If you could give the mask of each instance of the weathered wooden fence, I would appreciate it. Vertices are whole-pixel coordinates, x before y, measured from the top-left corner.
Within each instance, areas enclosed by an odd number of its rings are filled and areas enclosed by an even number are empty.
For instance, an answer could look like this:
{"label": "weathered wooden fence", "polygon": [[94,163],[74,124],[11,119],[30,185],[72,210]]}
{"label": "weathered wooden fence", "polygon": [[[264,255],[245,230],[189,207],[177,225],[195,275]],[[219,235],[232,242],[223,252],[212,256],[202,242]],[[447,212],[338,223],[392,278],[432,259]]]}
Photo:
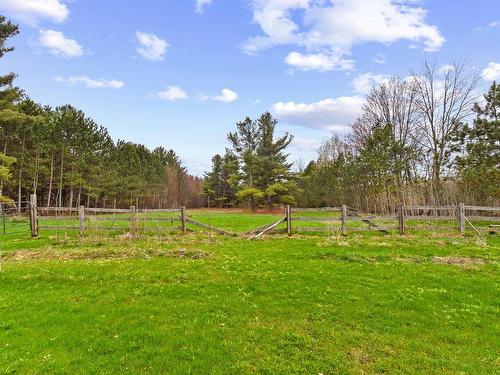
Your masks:
{"label": "weathered wooden fence", "polygon": [[[328,207],[317,209],[292,208],[288,207],[285,210],[288,234],[304,232],[322,232],[326,230],[337,231],[346,236],[349,232],[353,232],[370,230],[384,233],[397,232],[403,235],[410,230],[454,230],[464,235],[468,226],[477,232],[478,228],[474,225],[473,221],[495,222],[500,221],[500,207],[467,206],[462,203],[456,206],[405,206],[401,203],[398,207],[396,216],[383,216],[364,213],[344,205],[340,207]],[[317,217],[308,215],[309,212],[329,213],[329,214]],[[490,224],[488,228],[498,228],[497,224]],[[322,223],[324,226],[314,226],[310,223]],[[307,227],[296,223],[307,222]],[[358,223],[361,225],[348,225],[353,223]],[[447,221],[447,225],[442,224]]]}
{"label": "weathered wooden fence", "polygon": [[186,216],[184,208],[176,209],[136,209],[135,205],[127,209],[91,208],[80,206],[77,208],[39,207],[29,219],[32,219],[37,230],[60,231],[68,231],[79,232],[82,236],[86,233],[106,232],[121,233],[129,233],[132,235],[148,231],[167,232],[179,231],[184,234],[188,229],[186,225]]}
{"label": "weathered wooden fence", "polygon": [[[398,233],[402,235],[414,230],[441,230],[456,231],[463,235],[469,226],[479,233],[478,229],[472,222],[500,220],[500,207],[467,206],[462,203],[456,206],[409,206],[399,205],[395,216],[382,216],[362,212],[344,205],[340,207],[306,208],[293,208],[286,206],[282,217],[273,222],[239,234],[230,229],[221,228],[191,218],[184,207],[177,209],[137,209],[134,205],[127,209],[101,208],[87,208],[83,206],[74,208],[44,207],[36,207],[36,196],[32,195],[28,205],[30,230],[33,237],[37,237],[40,230],[53,231],[72,231],[80,234],[101,232],[118,233],[126,233],[134,236],[144,232],[173,233],[187,234],[196,227],[206,231],[212,231],[222,235],[252,239],[257,239],[267,234],[278,233],[286,233],[289,237],[295,233],[319,233],[323,232],[336,233],[346,236],[351,232],[366,231],[377,231],[383,233]],[[499,227],[494,224],[490,227]]]}

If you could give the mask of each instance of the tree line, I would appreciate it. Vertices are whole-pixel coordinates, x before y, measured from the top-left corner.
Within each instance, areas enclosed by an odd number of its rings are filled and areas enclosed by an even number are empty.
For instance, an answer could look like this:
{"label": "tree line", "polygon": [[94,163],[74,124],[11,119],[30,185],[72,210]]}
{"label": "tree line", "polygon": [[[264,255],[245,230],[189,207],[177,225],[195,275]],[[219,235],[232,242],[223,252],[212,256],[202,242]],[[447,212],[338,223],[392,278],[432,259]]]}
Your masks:
{"label": "tree line", "polygon": [[483,98],[479,95],[480,75],[464,61],[443,66],[426,62],[421,70],[403,78],[395,76],[373,88],[368,94],[360,115],[344,135],[334,135],[324,141],[318,151],[318,158],[292,172],[285,150],[293,138],[289,134],[274,140],[274,131],[277,123],[268,112],[255,122],[248,118],[236,124],[237,132],[228,134],[229,147],[223,155],[214,155],[212,169],[205,174],[204,192],[208,204],[221,207],[231,207],[247,203],[253,210],[258,204],[272,209],[273,203],[295,204],[304,207],[338,206],[343,204],[370,211],[392,213],[400,202],[406,205],[454,205],[460,202],[487,205],[497,205],[500,198],[500,135],[499,130],[500,90],[494,81]]}
{"label": "tree line", "polygon": [[[211,170],[205,173],[203,179],[189,175],[175,152],[161,147],[151,150],[143,145],[112,139],[106,128],[99,125],[82,111],[68,105],[53,108],[36,103],[14,84],[15,73],[0,76],[0,202],[21,206],[31,193],[35,193],[42,206],[74,207],[81,205],[101,207],[125,207],[131,205],[154,208],[189,206],[229,207],[246,206],[253,211],[262,206],[270,210],[277,205],[291,204],[306,207],[337,206],[344,204],[369,211],[392,212],[399,203],[407,204],[454,205],[458,202],[486,205],[497,205],[500,198],[500,136],[499,132],[500,90],[495,82],[480,96],[480,75],[464,61],[443,66],[427,63],[419,70],[406,77],[395,76],[374,87],[367,96],[360,115],[351,126],[347,134],[331,136],[319,147],[317,159],[303,166],[299,164],[294,167],[287,149],[294,137],[290,134],[276,135],[278,121],[268,111],[256,119],[247,118],[237,123],[234,131],[227,134],[228,146],[224,153],[213,156]],[[0,59],[14,48],[5,45],[8,39],[19,32],[18,26],[0,16]]]}
{"label": "tree line", "polygon": [[303,205],[337,205],[343,203],[371,211],[393,212],[398,203],[409,205],[454,205],[460,202],[484,205],[497,205],[500,197],[500,135],[499,131],[500,91],[494,81],[482,100],[478,94],[479,76],[464,62],[439,67],[434,64],[425,63],[421,71],[404,78],[394,77],[372,89],[368,95],[360,116],[353,124],[350,132],[343,137],[334,136],[324,142],[319,150],[319,157],[302,171],[302,186],[305,193],[299,202]]}
{"label": "tree line", "polygon": [[[119,140],[114,142],[106,128],[99,125],[82,111],[68,105],[53,108],[36,103],[14,85],[15,73],[0,76],[0,202],[16,205],[19,210],[30,194],[37,194],[39,206],[74,207],[81,205],[100,207],[125,207],[131,205],[154,208],[178,207],[183,205],[195,207],[203,203],[200,197],[203,182],[200,178],[189,175],[175,152],[161,147],[150,150],[144,145]],[[18,26],[0,16],[0,59],[6,53],[12,51],[14,47],[6,47],[7,39],[19,32]]]}

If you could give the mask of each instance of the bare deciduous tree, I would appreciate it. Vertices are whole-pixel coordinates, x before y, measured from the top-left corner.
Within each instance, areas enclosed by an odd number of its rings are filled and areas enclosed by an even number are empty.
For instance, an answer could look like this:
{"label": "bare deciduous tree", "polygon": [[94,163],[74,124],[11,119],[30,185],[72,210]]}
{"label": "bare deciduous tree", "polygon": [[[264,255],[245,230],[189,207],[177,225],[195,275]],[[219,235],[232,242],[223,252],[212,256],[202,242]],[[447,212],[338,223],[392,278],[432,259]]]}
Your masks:
{"label": "bare deciduous tree", "polygon": [[425,62],[422,71],[418,73],[413,72],[411,79],[416,91],[416,102],[419,118],[418,124],[423,136],[423,141],[422,145],[427,152],[429,159],[429,175],[432,185],[434,199],[438,199],[443,169],[446,163],[446,157],[450,144],[451,137],[461,122],[465,120],[472,112],[473,104],[478,98],[476,91],[480,77],[477,71],[471,68],[466,60],[438,67],[436,63]]}
{"label": "bare deciduous tree", "polygon": [[330,161],[336,160],[341,154],[346,155],[351,154],[351,148],[346,140],[337,135],[333,135],[322,143],[318,150],[318,163],[326,163]]}

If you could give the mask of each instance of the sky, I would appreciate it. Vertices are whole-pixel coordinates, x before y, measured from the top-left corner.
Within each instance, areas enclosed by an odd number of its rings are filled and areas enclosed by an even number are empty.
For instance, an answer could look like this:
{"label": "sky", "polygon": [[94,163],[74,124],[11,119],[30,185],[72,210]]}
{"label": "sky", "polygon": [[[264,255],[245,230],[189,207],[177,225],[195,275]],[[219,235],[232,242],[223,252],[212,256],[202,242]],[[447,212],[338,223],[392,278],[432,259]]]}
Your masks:
{"label": "sky", "polygon": [[500,0],[150,0],[0,0],[0,13],[19,24],[21,33],[9,42],[16,50],[0,60],[0,72],[15,71],[18,75],[16,82],[33,100],[53,106],[72,104],[109,130],[111,137],[144,144],[151,148],[162,146],[177,151],[190,173],[201,175],[210,168],[210,158],[228,147],[226,134],[234,129],[236,122],[270,110],[279,121],[277,133],[291,132],[295,137],[289,149],[289,160],[306,162],[316,158],[316,150],[323,140],[333,134],[344,134],[359,113],[366,94],[371,87],[393,75],[405,76],[419,70],[425,60],[442,65],[466,59],[481,75],[485,87],[494,80],[500,80]]}

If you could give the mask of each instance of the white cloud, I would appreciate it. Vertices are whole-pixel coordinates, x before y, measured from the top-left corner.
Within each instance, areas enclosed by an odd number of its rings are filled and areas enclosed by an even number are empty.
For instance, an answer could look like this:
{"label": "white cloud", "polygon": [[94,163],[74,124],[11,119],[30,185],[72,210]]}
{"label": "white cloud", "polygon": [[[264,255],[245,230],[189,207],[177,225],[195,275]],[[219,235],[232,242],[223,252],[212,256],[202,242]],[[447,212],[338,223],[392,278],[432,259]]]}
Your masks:
{"label": "white cloud", "polygon": [[69,11],[66,5],[60,0],[0,0],[0,10],[10,16],[32,25],[36,25],[40,19],[46,19],[55,22],[62,22],[66,20],[69,14]]}
{"label": "white cloud", "polygon": [[226,88],[222,89],[222,90],[220,95],[213,97],[213,100],[227,103],[232,102],[238,99],[238,97],[237,93],[229,89]]}
{"label": "white cloud", "polygon": [[312,58],[306,59],[307,55],[293,55],[291,61],[308,69],[327,70],[332,69],[336,62],[341,62],[337,69],[348,69],[352,67],[352,62],[344,57],[350,55],[352,48],[356,45],[373,42],[387,45],[403,39],[422,46],[427,51],[434,51],[440,48],[445,40],[437,27],[426,23],[426,10],[417,6],[415,0],[339,0],[335,1],[315,0],[252,0],[254,22],[260,26],[263,34],[249,39],[243,48],[246,53],[253,54],[261,50],[279,45],[292,45],[304,48]]}
{"label": "white cloud", "polygon": [[356,77],[354,79],[352,83],[353,88],[356,92],[361,94],[365,94],[369,93],[372,88],[382,83],[386,82],[390,80],[390,76],[381,74],[375,74],[370,72],[368,73],[360,74]]}
{"label": "white cloud", "polygon": [[72,86],[75,86],[79,84],[82,84],[88,88],[94,89],[97,88],[102,88],[121,89],[126,84],[122,81],[113,79],[109,80],[103,79],[92,79],[86,76],[72,76],[68,77],[56,76],[54,79],[56,82],[65,83]]}
{"label": "white cloud", "polygon": [[373,62],[375,62],[377,64],[385,64],[387,61],[387,56],[385,54],[381,53],[379,53],[373,58]]}
{"label": "white cloud", "polygon": [[200,100],[207,101],[211,100],[212,101],[217,101],[221,102],[228,103],[235,101],[238,99],[238,94],[230,89],[225,88],[223,89],[222,89],[220,94],[215,96],[211,96],[204,93],[199,93],[198,97]]}
{"label": "white cloud", "polygon": [[177,86],[167,86],[167,88],[163,91],[161,91],[157,93],[157,97],[163,100],[170,101],[174,101],[181,100],[189,98],[188,97],[187,93],[179,87]]}
{"label": "white cloud", "polygon": [[305,55],[298,52],[292,52],[285,58],[285,62],[289,65],[298,69],[306,71],[311,70],[325,71],[334,70],[349,70],[353,68],[353,61],[341,58],[337,56],[327,55],[322,53]]}
{"label": "white cloud", "polygon": [[320,101],[312,103],[279,102],[273,105],[273,112],[279,120],[295,125],[318,129],[338,130],[343,131],[347,129],[361,112],[361,108],[366,100],[361,96],[344,96],[336,98],[327,98]]}
{"label": "white cloud", "polygon": [[150,60],[155,61],[160,61],[164,59],[164,56],[169,45],[165,40],[151,33],[141,32],[137,31],[136,34],[136,39],[139,44],[136,49],[139,54],[143,57]]}
{"label": "white cloud", "polygon": [[494,20],[496,21],[493,21],[484,26],[480,26],[475,28],[474,31],[484,31],[488,29],[498,27],[500,26],[500,21],[498,20]]}
{"label": "white cloud", "polygon": [[483,79],[491,81],[496,80],[500,80],[500,63],[490,62],[486,68],[482,70],[482,75]]}
{"label": "white cloud", "polygon": [[53,54],[59,56],[70,57],[68,58],[81,56],[85,53],[82,46],[78,44],[76,40],[67,38],[62,32],[51,30],[43,29],[39,31],[39,41],[41,45],[49,50]]}
{"label": "white cloud", "polygon": [[212,2],[212,0],[195,0],[195,11],[198,13],[203,13],[204,9],[205,6],[211,4]]}

